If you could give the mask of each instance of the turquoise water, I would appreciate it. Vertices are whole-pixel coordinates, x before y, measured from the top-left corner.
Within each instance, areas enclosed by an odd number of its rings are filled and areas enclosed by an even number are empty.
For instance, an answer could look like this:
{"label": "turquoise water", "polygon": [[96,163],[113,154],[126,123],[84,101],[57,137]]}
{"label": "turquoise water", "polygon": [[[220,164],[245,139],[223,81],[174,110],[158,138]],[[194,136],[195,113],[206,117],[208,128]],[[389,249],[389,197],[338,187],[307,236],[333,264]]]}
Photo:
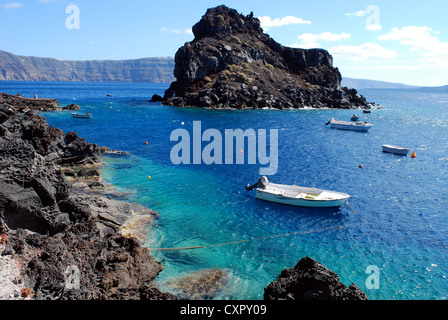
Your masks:
{"label": "turquoise water", "polygon": [[[88,141],[131,153],[126,156],[104,157],[106,164],[101,170],[105,179],[127,194],[129,200],[143,204],[160,213],[160,219],[148,228],[149,238],[145,245],[151,248],[187,247],[245,241],[240,243],[184,251],[152,252],[165,266],[157,281],[163,290],[170,290],[167,281],[193,271],[218,267],[228,271],[229,280],[214,299],[263,299],[263,288],[276,278],[284,268],[294,266],[303,256],[310,256],[337,273],[345,284],[355,283],[372,299],[446,299],[448,288],[447,240],[448,224],[447,214],[448,114],[448,95],[398,90],[365,90],[360,92],[370,100],[380,104],[383,109],[375,110],[370,114],[357,113],[361,118],[375,124],[369,133],[362,133],[334,130],[324,124],[332,117],[346,121],[355,112],[348,110],[274,110],[222,111],[169,107],[147,102],[154,93],[162,95],[167,85],[151,84],[5,82],[0,82],[0,91],[14,94],[20,92],[25,96],[54,97],[63,105],[74,102],[93,114],[92,120],[73,119],[67,111],[45,113],[49,123],[66,131],[76,131]],[[202,129],[215,128],[224,133],[224,129],[278,129],[278,172],[270,178],[273,182],[307,186],[349,193],[351,209],[347,207],[327,210],[290,207],[256,200],[244,187],[258,179],[260,165],[172,165],[169,152],[176,143],[169,140],[171,132],[181,127],[192,133],[192,121],[201,121]],[[381,152],[381,144],[394,144],[409,147],[416,153],[416,158],[398,156]],[[368,289],[366,268],[372,265],[379,267],[379,289]]]}

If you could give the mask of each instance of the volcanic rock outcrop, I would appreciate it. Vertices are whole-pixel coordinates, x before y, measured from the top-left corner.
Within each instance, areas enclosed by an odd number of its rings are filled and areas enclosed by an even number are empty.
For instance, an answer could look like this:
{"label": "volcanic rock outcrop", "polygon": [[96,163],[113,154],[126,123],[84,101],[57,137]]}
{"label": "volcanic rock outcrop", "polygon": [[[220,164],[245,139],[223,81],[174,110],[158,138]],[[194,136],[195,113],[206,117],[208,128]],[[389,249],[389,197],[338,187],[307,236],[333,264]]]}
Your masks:
{"label": "volcanic rock outcrop", "polygon": [[265,33],[260,26],[260,21],[251,14],[246,17],[235,10],[222,5],[208,10],[201,20],[193,26],[194,40],[181,47],[176,53],[174,75],[176,79],[165,93],[164,104],[170,105],[221,108],[288,108],[319,107],[341,108],[368,107],[365,98],[352,89],[341,87],[341,75],[337,68],[332,67],[333,61],[332,56],[324,49],[301,49],[282,46]]}
{"label": "volcanic rock outcrop", "polygon": [[12,95],[4,93],[0,93],[0,105],[4,105],[8,110],[15,113],[18,112],[26,112],[31,110],[42,111],[56,111],[61,109],[57,100],[55,99],[29,98],[24,97],[20,94]]}
{"label": "volcanic rock outcrop", "polygon": [[33,110],[24,114],[15,114],[9,106],[0,105],[0,227],[2,256],[9,256],[16,261],[21,270],[22,282],[27,287],[23,294],[38,299],[175,299],[172,295],[161,292],[153,285],[153,281],[163,266],[153,258],[148,249],[141,246],[137,238],[125,236],[130,230],[121,230],[137,215],[154,218],[156,213],[140,205],[123,202],[95,193],[90,194],[76,188],[67,180],[61,168],[87,165],[98,162],[100,154],[108,149],[87,142],[74,132],[65,133],[51,126]]}
{"label": "volcanic rock outcrop", "polygon": [[348,287],[339,281],[338,275],[310,257],[304,257],[294,267],[283,270],[277,280],[265,287],[264,300],[367,300],[367,295],[354,284],[352,284]]}

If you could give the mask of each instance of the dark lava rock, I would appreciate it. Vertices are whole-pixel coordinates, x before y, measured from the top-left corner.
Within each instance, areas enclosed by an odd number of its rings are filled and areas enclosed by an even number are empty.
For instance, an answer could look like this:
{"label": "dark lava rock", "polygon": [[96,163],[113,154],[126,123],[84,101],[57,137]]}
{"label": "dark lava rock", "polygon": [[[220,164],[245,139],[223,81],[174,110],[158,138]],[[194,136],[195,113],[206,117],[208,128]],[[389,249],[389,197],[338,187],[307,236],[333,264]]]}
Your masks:
{"label": "dark lava rock", "polygon": [[73,103],[73,104],[68,105],[62,108],[62,110],[79,110],[82,108],[78,105]]}
{"label": "dark lava rock", "polygon": [[161,102],[163,101],[163,97],[157,94],[154,94],[149,102]]}
{"label": "dark lava rock", "polygon": [[80,177],[94,177],[99,176],[99,172],[97,170],[88,168],[83,168],[79,170],[77,174]]}
{"label": "dark lava rock", "polygon": [[[88,143],[73,132],[65,133],[48,125],[46,120],[33,111],[22,114],[14,114],[0,105],[0,233],[5,235],[10,254],[20,263],[24,282],[32,291],[36,299],[174,299],[172,295],[166,295],[153,287],[156,276],[164,268],[152,256],[147,248],[141,246],[137,238],[124,236],[122,226],[137,213],[149,216],[146,221],[152,220],[157,214],[145,207],[111,199],[103,195],[90,194],[77,189],[69,182],[61,169],[61,165],[77,167],[98,162],[99,155],[107,149]],[[82,175],[91,176],[99,173],[89,168]]]}
{"label": "dark lava rock", "polygon": [[304,257],[294,267],[283,270],[277,280],[265,287],[264,296],[264,300],[367,300],[366,294],[359,289],[354,283],[348,287],[341,283],[337,274],[323,266],[322,264],[309,257]]}
{"label": "dark lava rock", "polygon": [[275,108],[280,109],[289,108],[316,107],[344,108],[363,107],[367,105],[366,100],[353,89],[341,88],[341,75],[338,69],[333,66],[333,57],[324,49],[303,49],[284,47],[265,34],[260,26],[260,21],[251,14],[246,17],[235,10],[222,5],[208,10],[201,20],[193,26],[194,40],[179,48],[175,56],[175,64],[174,75],[176,79],[165,93],[163,103],[168,105],[219,108]]}

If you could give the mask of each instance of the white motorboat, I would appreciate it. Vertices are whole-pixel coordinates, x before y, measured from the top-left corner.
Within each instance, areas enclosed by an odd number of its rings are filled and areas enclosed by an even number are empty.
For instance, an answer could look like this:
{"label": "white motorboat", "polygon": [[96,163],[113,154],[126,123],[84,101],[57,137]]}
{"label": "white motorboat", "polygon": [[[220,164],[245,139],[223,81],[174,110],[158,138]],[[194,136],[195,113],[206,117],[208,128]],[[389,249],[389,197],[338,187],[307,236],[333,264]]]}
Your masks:
{"label": "white motorboat", "polygon": [[87,119],[92,117],[90,112],[86,112],[88,113],[71,113],[71,116],[75,118],[85,118]]}
{"label": "white motorboat", "polygon": [[382,149],[384,153],[385,152],[397,154],[402,155],[406,155],[409,153],[410,149],[393,145],[382,145]]}
{"label": "white motorboat", "polygon": [[366,132],[374,125],[366,122],[354,122],[342,121],[338,121],[333,118],[326,124],[330,124],[331,129],[332,128],[344,130],[351,130],[355,131]]}
{"label": "white motorboat", "polygon": [[256,188],[257,193],[255,198],[263,200],[292,206],[311,207],[338,207],[346,203],[350,197],[348,194],[332,191],[323,190],[315,188],[302,187],[295,185],[287,185],[270,183],[266,177],[262,177],[253,185],[247,185],[246,190],[250,191]]}

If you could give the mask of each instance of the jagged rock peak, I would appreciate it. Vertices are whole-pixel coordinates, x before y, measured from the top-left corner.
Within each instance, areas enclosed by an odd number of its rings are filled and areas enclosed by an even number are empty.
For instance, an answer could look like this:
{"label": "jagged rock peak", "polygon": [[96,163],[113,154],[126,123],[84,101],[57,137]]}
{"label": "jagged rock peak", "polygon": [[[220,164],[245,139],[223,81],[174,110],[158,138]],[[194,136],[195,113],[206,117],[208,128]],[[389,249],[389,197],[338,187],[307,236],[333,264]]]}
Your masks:
{"label": "jagged rock peak", "polygon": [[196,40],[206,37],[216,37],[220,38],[225,35],[229,35],[233,33],[247,32],[249,30],[254,30],[261,33],[263,32],[260,26],[260,21],[254,17],[252,12],[247,16],[240,14],[234,9],[229,8],[224,5],[220,5],[220,6],[208,9],[202,19],[193,26],[193,32]]}
{"label": "jagged rock peak", "polygon": [[262,30],[259,20],[251,14],[245,16],[234,10],[223,5],[208,9],[200,21],[193,26],[195,39],[179,48],[175,56],[174,75],[176,79],[165,92],[162,103],[169,105],[221,108],[275,108],[330,107],[343,108],[366,107],[367,101],[355,91],[340,87],[341,75],[338,69],[333,66],[333,59],[329,52],[323,49],[305,49],[286,47],[278,43]]}

